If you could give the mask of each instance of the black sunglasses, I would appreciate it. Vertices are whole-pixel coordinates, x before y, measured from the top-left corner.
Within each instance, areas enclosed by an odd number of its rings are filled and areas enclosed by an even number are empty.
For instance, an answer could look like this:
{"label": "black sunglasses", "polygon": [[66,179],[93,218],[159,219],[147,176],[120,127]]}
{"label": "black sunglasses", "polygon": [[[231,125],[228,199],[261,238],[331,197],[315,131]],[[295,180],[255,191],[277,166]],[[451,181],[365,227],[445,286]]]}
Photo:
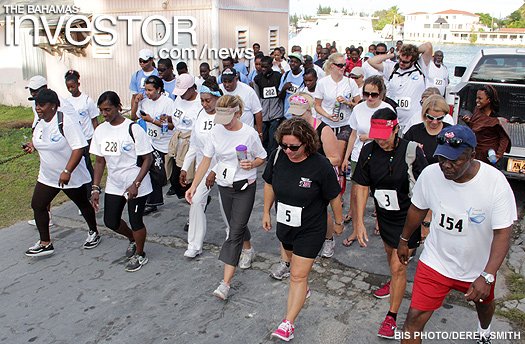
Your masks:
{"label": "black sunglasses", "polygon": [[139,63],[146,63],[151,60],[151,58],[147,60],[141,59],[139,59]]}
{"label": "black sunglasses", "polygon": [[340,68],[344,68],[346,66],[345,63],[331,63],[334,65]]}
{"label": "black sunglasses", "polygon": [[415,61],[413,60],[404,60],[400,58],[402,57],[398,57],[397,59],[399,62],[400,63],[409,64]]}
{"label": "black sunglasses", "polygon": [[280,147],[284,150],[289,149],[294,152],[299,150],[299,148],[304,144],[298,145],[300,146],[287,145],[283,143],[279,143]]}
{"label": "black sunglasses", "polygon": [[157,69],[159,72],[163,72],[167,70],[169,68],[159,68]]}
{"label": "black sunglasses", "polygon": [[373,98],[377,98],[380,94],[381,93],[373,92],[369,92],[363,91],[363,97],[366,98],[370,97],[371,96]]}
{"label": "black sunglasses", "polygon": [[376,51],[376,55],[380,55],[387,54],[386,50],[385,52],[380,52]]}
{"label": "black sunglasses", "polygon": [[468,144],[468,143],[461,139],[455,137],[449,138],[443,135],[439,135],[438,134],[437,139],[438,144],[442,145],[446,143],[448,143],[451,147],[456,148],[460,147],[463,143],[464,143],[470,147],[473,147]]}
{"label": "black sunglasses", "polygon": [[437,117],[434,117],[428,114],[426,114],[427,119],[429,119],[431,121],[435,120],[440,121],[442,121],[444,119],[445,115]]}
{"label": "black sunglasses", "polygon": [[361,76],[350,75],[350,78],[355,79],[359,79]]}

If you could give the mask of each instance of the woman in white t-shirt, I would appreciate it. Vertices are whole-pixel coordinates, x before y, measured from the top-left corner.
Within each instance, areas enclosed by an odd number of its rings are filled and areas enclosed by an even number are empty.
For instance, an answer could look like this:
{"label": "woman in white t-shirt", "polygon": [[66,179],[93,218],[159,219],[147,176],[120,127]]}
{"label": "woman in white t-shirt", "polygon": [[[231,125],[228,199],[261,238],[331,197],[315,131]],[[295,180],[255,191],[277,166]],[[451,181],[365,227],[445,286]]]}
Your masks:
{"label": "woman in white t-shirt", "polygon": [[33,128],[32,142],[23,143],[24,152],[31,153],[37,149],[40,159],[40,169],[31,204],[34,211],[35,222],[40,235],[40,241],[25,252],[26,256],[44,256],[54,253],[54,248],[50,239],[48,206],[61,190],[78,206],[89,227],[89,233],[83,247],[89,249],[96,247],[100,242],[100,235],[98,230],[94,211],[89,202],[89,197],[85,184],[90,182],[91,178],[85,164],[83,157],[83,150],[87,143],[79,123],[74,121],[70,116],[65,115],[57,110],[60,105],[59,99],[56,93],[49,89],[42,89],[37,95],[28,99],[35,101],[38,118]]}
{"label": "woman in white t-shirt", "polygon": [[192,185],[186,193],[186,199],[191,204],[197,189],[209,168],[213,157],[217,160],[216,174],[222,206],[230,228],[229,234],[221,249],[219,259],[225,263],[223,280],[213,294],[222,299],[226,300],[229,294],[231,281],[237,265],[241,268],[249,268],[256,253],[249,242],[251,236],[247,225],[252,211],[255,198],[257,171],[257,167],[263,164],[267,156],[266,152],[255,129],[244,124],[239,120],[243,112],[243,103],[239,96],[225,95],[218,99],[214,121],[217,125],[210,131],[203,153],[204,157],[198,168]]}
{"label": "woman in white t-shirt", "polygon": [[[388,108],[394,110],[390,105],[383,101],[386,93],[386,88],[384,82],[380,76],[375,75],[368,78],[364,81],[363,88],[363,97],[364,101],[355,106],[350,120],[350,124],[352,131],[348,144],[349,148],[346,151],[342,166],[345,172],[348,168],[349,159],[352,172],[354,172],[363,145],[371,141],[368,136],[370,129],[370,120],[375,111],[384,108]],[[355,207],[356,196],[355,191],[355,182],[352,181],[350,201],[350,208],[344,219],[348,223],[352,218],[352,211]],[[343,241],[343,246],[350,246],[357,239],[353,232],[347,239]],[[378,225],[376,220],[376,227],[375,234],[379,235]]]}
{"label": "woman in white t-shirt", "polygon": [[[214,120],[216,111],[215,109],[217,101],[223,94],[214,78],[210,78],[205,80],[201,86],[200,93],[200,98],[202,106],[195,120],[191,135],[189,148],[184,159],[184,162],[180,172],[180,184],[185,187],[189,183],[186,179],[187,173],[193,166],[192,162],[195,160],[195,166],[199,166],[204,157],[204,149],[210,133],[215,124]],[[202,253],[203,240],[207,230],[207,225],[205,211],[208,201],[211,188],[215,183],[216,173],[210,168],[216,166],[216,162],[213,157],[205,176],[207,182],[199,184],[192,198],[192,202],[189,213],[188,242],[188,248],[185,252],[184,257],[193,258]]]}
{"label": "woman in white t-shirt", "polygon": [[[152,191],[152,187],[148,171],[152,161],[152,153],[153,149],[144,131],[140,126],[125,118],[120,113],[122,107],[120,99],[114,91],[106,91],[99,98],[97,104],[105,120],[96,128],[89,153],[96,155],[95,170],[95,177],[93,182],[91,202],[94,209],[98,211],[100,189],[100,184],[104,170],[107,164],[108,172],[104,201],[104,222],[107,227],[127,237],[130,242],[125,255],[130,259],[125,271],[132,272],[139,270],[148,260],[144,251],[144,246],[146,235],[146,228],[143,222],[143,214],[147,198]],[[129,221],[132,229],[121,219],[123,210],[127,202],[128,207]],[[141,157],[142,165],[137,167],[137,157]]]}
{"label": "woman in white t-shirt", "polygon": [[[144,83],[146,98],[133,104],[131,112],[133,114],[137,113],[146,123],[146,132],[148,137],[153,148],[153,163],[163,169],[165,164],[165,156],[168,152],[169,143],[173,134],[174,124],[169,120],[174,111],[173,102],[169,97],[164,94],[164,83],[162,79],[155,75],[147,77]],[[148,198],[144,215],[147,215],[157,210],[157,207],[164,204],[163,198],[162,187],[165,183],[161,184],[152,179],[152,184],[153,190]],[[132,119],[136,120],[137,116],[132,115]]]}
{"label": "woman in white t-shirt", "polygon": [[270,57],[272,57],[274,60],[272,65],[272,69],[282,74],[286,73],[286,72],[291,70],[291,69],[287,61],[282,57],[282,53],[280,49],[281,48],[275,48],[271,54]]}
{"label": "woman in white t-shirt", "polygon": [[[81,121],[80,123],[85,137],[89,145],[84,150],[84,156],[87,168],[93,180],[93,168],[89,152],[89,147],[94,131],[98,124],[97,118],[99,113],[95,103],[92,98],[79,90],[80,84],[79,80],[81,75],[75,70],[69,70],[65,76],[65,83],[68,90],[71,94],[67,99],[73,106],[79,115]],[[91,191],[91,183],[88,183],[88,191]]]}

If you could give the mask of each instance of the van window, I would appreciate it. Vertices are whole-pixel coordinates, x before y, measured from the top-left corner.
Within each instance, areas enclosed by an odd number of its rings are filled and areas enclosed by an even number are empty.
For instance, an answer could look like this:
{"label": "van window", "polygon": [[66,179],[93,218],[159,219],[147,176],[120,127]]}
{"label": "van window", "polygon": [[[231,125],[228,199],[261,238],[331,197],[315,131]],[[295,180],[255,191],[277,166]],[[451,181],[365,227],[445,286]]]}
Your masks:
{"label": "van window", "polygon": [[489,55],[482,57],[476,66],[473,72],[470,80],[475,81],[495,83],[514,83],[525,84],[525,55]]}

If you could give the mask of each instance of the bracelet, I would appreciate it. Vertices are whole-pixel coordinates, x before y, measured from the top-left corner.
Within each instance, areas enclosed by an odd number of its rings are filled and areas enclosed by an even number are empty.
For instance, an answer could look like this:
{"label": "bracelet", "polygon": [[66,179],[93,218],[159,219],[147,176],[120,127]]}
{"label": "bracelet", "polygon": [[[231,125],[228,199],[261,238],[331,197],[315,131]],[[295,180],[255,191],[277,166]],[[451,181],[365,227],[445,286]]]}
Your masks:
{"label": "bracelet", "polygon": [[400,236],[400,239],[406,242],[410,241],[408,240],[410,239],[406,239],[402,237],[402,233]]}
{"label": "bracelet", "polygon": [[100,191],[101,190],[100,186],[96,185],[92,185],[92,189],[95,188],[99,190]]}
{"label": "bracelet", "polygon": [[430,227],[430,225],[431,223],[427,221],[423,221],[422,224],[422,226],[426,227]]}
{"label": "bracelet", "polygon": [[95,192],[96,193],[100,194],[100,190],[92,190],[91,194],[92,196]]}
{"label": "bracelet", "polygon": [[66,169],[65,168],[63,172],[67,174],[71,175],[71,172]]}
{"label": "bracelet", "polygon": [[338,223],[338,222],[334,220],[335,225],[339,226],[343,225],[344,222],[343,221],[340,223]]}
{"label": "bracelet", "polygon": [[262,137],[263,137],[263,133],[259,133],[259,136]]}

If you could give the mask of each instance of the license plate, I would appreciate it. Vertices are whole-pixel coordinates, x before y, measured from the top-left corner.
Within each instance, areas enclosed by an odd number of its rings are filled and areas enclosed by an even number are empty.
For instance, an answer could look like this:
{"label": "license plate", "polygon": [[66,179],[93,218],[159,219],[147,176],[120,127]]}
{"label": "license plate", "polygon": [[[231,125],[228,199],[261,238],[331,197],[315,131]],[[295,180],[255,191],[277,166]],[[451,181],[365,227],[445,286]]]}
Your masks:
{"label": "license plate", "polygon": [[525,168],[525,160],[508,159],[507,171],[512,172],[519,173],[523,173],[523,171]]}

